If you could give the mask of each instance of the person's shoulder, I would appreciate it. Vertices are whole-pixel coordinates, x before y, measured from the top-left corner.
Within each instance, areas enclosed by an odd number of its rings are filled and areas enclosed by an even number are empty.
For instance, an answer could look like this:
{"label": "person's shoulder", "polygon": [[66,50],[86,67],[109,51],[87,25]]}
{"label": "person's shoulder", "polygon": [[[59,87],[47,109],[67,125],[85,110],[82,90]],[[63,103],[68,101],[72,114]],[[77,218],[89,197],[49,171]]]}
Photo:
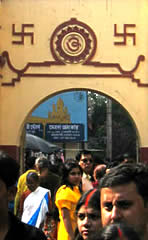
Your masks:
{"label": "person's shoulder", "polygon": [[82,178],[82,188],[83,192],[85,192],[93,188],[93,185],[91,181],[86,178]]}
{"label": "person's shoulder", "polygon": [[56,193],[56,197],[55,200],[56,204],[60,204],[60,202],[66,201],[70,201],[70,196],[74,194],[71,193],[74,192],[70,189],[71,188],[65,185],[63,185],[59,187]]}
{"label": "person's shoulder", "polygon": [[21,196],[23,197],[21,198],[26,197],[32,192],[28,189],[24,191]]}
{"label": "person's shoulder", "polygon": [[60,179],[60,176],[50,171],[49,170],[48,176],[50,177],[51,175],[51,177],[56,179]]}
{"label": "person's shoulder", "polygon": [[21,180],[25,178],[28,174],[28,173],[33,172],[37,172],[37,171],[33,169],[30,169],[26,171],[20,175],[19,180]]}
{"label": "person's shoulder", "polygon": [[68,186],[64,185],[63,185],[59,187],[56,193],[56,195],[60,197],[61,198],[66,199],[70,198],[68,197],[74,194],[72,193],[78,192],[78,188],[77,187],[73,189]]}
{"label": "person's shoulder", "polygon": [[66,189],[68,187],[65,185],[61,185],[57,190],[57,192],[60,192]]}
{"label": "person's shoulder", "polygon": [[46,193],[49,192],[50,194],[50,189],[40,186],[37,188],[38,192]]}
{"label": "person's shoulder", "polygon": [[65,185],[61,185],[57,190],[56,195],[61,195],[62,193],[63,197],[67,192],[68,190],[69,192],[69,187],[68,187]]}
{"label": "person's shoulder", "polygon": [[[46,236],[44,235],[43,231],[42,231],[39,229],[35,227],[21,222],[22,227],[21,228],[21,233],[20,231],[21,235],[19,235],[24,237],[24,240],[26,239],[29,240],[46,240]],[[22,237],[21,239],[23,240]]]}
{"label": "person's shoulder", "polygon": [[10,229],[8,234],[8,238],[10,234],[11,238],[9,239],[13,239],[30,240],[46,240],[46,237],[43,232],[39,229],[35,227],[22,222],[15,216],[13,214],[9,213],[10,219]]}

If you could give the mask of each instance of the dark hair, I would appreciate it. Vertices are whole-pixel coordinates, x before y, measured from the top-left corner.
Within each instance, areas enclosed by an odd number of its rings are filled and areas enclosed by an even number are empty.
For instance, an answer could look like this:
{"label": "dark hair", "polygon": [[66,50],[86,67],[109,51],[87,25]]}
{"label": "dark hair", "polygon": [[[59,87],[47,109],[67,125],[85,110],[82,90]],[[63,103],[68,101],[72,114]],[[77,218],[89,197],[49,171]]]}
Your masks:
{"label": "dark hair", "polygon": [[18,180],[19,174],[19,164],[12,158],[6,153],[5,152],[0,150],[0,179],[5,183],[7,188],[9,188],[11,186],[15,185],[17,180]]}
{"label": "dark hair", "polygon": [[27,157],[25,162],[26,164],[27,169],[31,169],[34,168],[35,164],[36,157],[34,156],[29,156],[31,157]]}
{"label": "dark hair", "polygon": [[101,178],[105,175],[106,171],[106,167],[105,166],[100,169],[96,169],[96,174],[95,172],[96,178],[99,182]]}
{"label": "dark hair", "polygon": [[72,187],[74,186],[71,186],[68,180],[68,178],[70,171],[74,168],[79,168],[82,175],[82,170],[80,166],[77,161],[72,159],[69,159],[65,161],[62,169],[62,174],[61,185],[64,185]]}
{"label": "dark hair", "polygon": [[112,160],[112,161],[107,163],[107,169],[110,169],[119,165],[120,163],[121,165],[121,162],[116,160]]}
{"label": "dark hair", "polygon": [[[76,207],[76,212],[75,210],[76,215],[77,215],[80,208],[84,205],[92,208],[96,210],[97,212],[98,210],[98,218],[102,219],[101,218],[101,215],[100,217],[101,212],[100,207],[100,191],[98,189],[94,188],[95,189],[92,189],[84,193],[83,194],[79,200]],[[76,227],[75,232],[75,240],[83,240],[83,239],[78,230],[78,227]]]}
{"label": "dark hair", "polygon": [[145,205],[148,201],[148,190],[147,192],[148,186],[148,167],[146,164],[138,163],[137,164],[123,163],[113,168],[106,174],[104,176],[100,181],[99,187],[102,188],[109,188],[115,187],[119,185],[124,185],[132,182],[136,184],[137,191],[141,196],[143,198]]}
{"label": "dark hair", "polygon": [[44,168],[49,168],[49,160],[48,160],[45,158],[41,158],[38,162],[38,166],[39,170],[43,169]]}
{"label": "dark hair", "polygon": [[93,188],[95,189],[90,189],[90,190],[82,194],[82,195],[77,204],[76,209],[76,214],[77,214],[79,210],[82,207],[80,206],[86,205],[95,209],[98,211],[100,211],[100,193],[99,189]]}
{"label": "dark hair", "polygon": [[137,232],[130,226],[124,223],[113,223],[115,224],[111,224],[105,227],[99,232],[99,231],[93,234],[88,240],[94,240],[92,239],[99,240],[113,240],[122,239],[122,236],[126,237],[129,240],[140,240],[140,238]]}
{"label": "dark hair", "polygon": [[76,160],[79,161],[80,161],[82,153],[84,155],[88,155],[88,154],[92,155],[92,152],[88,150],[83,150],[79,152],[76,154]]}
{"label": "dark hair", "polygon": [[26,177],[26,182],[28,182],[31,177],[33,179],[37,182],[39,182],[39,177],[37,173],[35,172],[29,172]]}

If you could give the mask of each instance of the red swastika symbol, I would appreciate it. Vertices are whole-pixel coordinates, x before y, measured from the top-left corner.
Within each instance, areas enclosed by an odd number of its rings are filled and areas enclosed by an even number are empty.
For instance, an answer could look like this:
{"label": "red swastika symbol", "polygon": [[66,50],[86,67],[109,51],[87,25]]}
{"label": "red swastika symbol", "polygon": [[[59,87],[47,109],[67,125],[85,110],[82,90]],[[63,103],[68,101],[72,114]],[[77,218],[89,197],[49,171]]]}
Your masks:
{"label": "red swastika symbol", "polygon": [[12,41],[12,44],[15,44],[24,45],[24,41],[25,37],[30,37],[31,41],[30,39],[32,46],[34,43],[34,34],[35,33],[31,32],[26,31],[26,28],[31,28],[29,27],[33,28],[34,26],[34,24],[22,24],[22,28],[20,32],[16,32],[15,28],[15,24],[12,24],[12,35],[18,37],[20,37],[20,41]]}
{"label": "red swastika symbol", "polygon": [[133,45],[136,45],[136,35],[135,33],[131,33],[129,32],[129,28],[134,28],[137,26],[134,24],[124,24],[123,27],[124,25],[123,29],[123,33],[118,33],[117,30],[117,24],[114,24],[114,36],[117,37],[122,37],[123,39],[123,41],[115,42],[114,41],[114,45],[125,45],[127,44],[127,40],[129,37],[132,38]]}

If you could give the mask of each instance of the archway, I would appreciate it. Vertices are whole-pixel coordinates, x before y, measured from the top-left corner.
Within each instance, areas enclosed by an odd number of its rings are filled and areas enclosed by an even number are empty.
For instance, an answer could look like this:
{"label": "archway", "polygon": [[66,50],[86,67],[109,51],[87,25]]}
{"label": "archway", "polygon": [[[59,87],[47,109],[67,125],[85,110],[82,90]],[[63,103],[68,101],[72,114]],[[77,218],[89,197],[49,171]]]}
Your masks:
{"label": "archway", "polygon": [[[103,157],[103,161],[106,157],[106,148],[108,148],[108,144],[109,143],[105,143],[108,138],[106,131],[106,121],[107,101],[110,99],[109,96],[101,95],[101,93],[97,91],[88,91],[88,89],[82,89],[78,89],[74,91],[69,90],[58,93],[44,99],[39,103],[32,110],[33,114],[30,113],[26,119],[27,126],[26,131],[35,135],[39,135],[43,138],[50,138],[47,140],[54,141],[59,144],[64,150],[64,156],[74,158],[76,153],[82,148],[86,148],[94,152],[97,158]],[[128,139],[131,134],[127,135],[128,131],[126,128],[126,124],[121,127],[120,121],[127,121],[128,116],[129,114],[124,110],[122,106],[113,99],[112,98],[113,105],[117,105],[112,107],[121,109],[119,114],[115,108],[114,112],[117,112],[116,121],[113,125],[113,139],[118,137],[117,141],[115,141],[116,139],[109,144],[113,145],[113,159],[118,155],[122,155],[128,151],[130,155],[138,160],[138,155],[136,151],[136,139],[139,147],[139,144],[137,138],[137,131],[136,126],[133,127],[135,132],[133,137],[130,142],[134,140],[135,148],[131,153],[129,148],[125,146],[125,148],[121,148],[122,145],[126,145],[129,139]],[[65,134],[67,133],[60,129],[62,124],[69,124],[71,127],[70,123],[76,126],[76,124],[80,123],[84,125],[84,128],[87,128],[88,137],[82,140],[82,136],[77,137],[74,137],[75,131],[70,133],[68,139]],[[94,124],[91,115],[96,107],[103,109],[102,115],[103,123],[100,127],[98,123],[94,130],[93,128]],[[56,126],[58,130],[50,130],[50,137],[45,135],[45,125],[50,125],[50,129]],[[94,101],[93,96],[97,99],[103,100],[103,104],[101,107],[96,105]],[[99,128],[105,129],[103,135],[95,135],[96,130],[100,134]],[[77,120],[70,120],[72,113],[77,116]],[[84,124],[82,119],[82,114],[86,119]],[[131,125],[134,125],[134,121],[130,117]],[[80,135],[81,130],[77,131],[77,136]],[[99,123],[100,115],[94,117],[97,118]],[[117,122],[118,122],[118,127],[114,126]],[[126,134],[125,138],[120,136]],[[76,107],[76,103],[78,103],[76,113]],[[80,113],[80,118],[78,121],[78,116]],[[117,145],[117,142],[119,143],[121,140],[121,144]],[[24,142],[23,140],[21,144],[23,146]],[[118,121],[117,117],[120,117],[119,121]],[[104,140],[104,144],[100,143]],[[120,148],[119,152],[116,148]],[[87,105],[87,111],[84,111],[86,108]],[[124,115],[127,115],[125,118],[124,120]],[[71,114],[68,114],[70,110]],[[93,143],[95,138],[95,144]],[[121,130],[119,130],[119,125],[120,127]],[[128,128],[131,129],[131,126]],[[119,132],[122,130],[122,133]],[[118,132],[118,134],[114,133]],[[113,116],[114,119],[114,113]],[[129,119],[128,122],[129,125]]]}

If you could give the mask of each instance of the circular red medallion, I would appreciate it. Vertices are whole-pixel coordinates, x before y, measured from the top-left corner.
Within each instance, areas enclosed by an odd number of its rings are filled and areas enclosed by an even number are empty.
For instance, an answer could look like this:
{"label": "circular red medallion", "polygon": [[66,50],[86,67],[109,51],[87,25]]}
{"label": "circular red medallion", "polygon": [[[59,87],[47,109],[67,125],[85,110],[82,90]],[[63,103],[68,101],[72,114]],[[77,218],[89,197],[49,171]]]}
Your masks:
{"label": "circular red medallion", "polygon": [[76,63],[85,62],[91,59],[95,53],[96,47],[96,38],[94,33],[90,27],[89,27],[85,24],[73,18],[69,21],[62,24],[57,27],[52,35],[51,40],[51,50],[54,58],[59,61],[59,60],[65,63]]}

